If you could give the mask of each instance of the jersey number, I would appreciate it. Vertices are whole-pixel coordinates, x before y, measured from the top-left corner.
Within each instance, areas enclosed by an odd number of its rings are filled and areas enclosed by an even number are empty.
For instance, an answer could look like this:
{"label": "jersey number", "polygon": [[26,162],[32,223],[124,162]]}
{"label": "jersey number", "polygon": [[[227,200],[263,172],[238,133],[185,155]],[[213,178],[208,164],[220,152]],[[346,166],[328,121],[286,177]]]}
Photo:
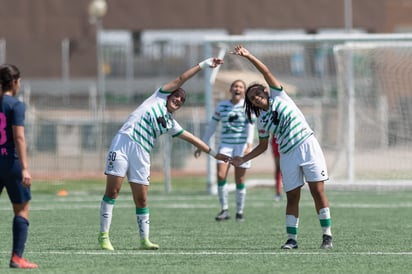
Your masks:
{"label": "jersey number", "polygon": [[4,113],[0,113],[0,145],[2,145],[6,143],[7,141],[6,127],[6,117]]}

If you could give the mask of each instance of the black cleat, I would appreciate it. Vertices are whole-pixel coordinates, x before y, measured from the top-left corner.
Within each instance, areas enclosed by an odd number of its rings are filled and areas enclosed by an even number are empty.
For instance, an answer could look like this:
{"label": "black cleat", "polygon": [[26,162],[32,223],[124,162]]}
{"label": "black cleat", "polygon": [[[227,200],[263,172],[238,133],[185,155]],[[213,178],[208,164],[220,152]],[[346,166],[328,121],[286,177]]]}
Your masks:
{"label": "black cleat", "polygon": [[221,221],[230,219],[230,216],[228,210],[222,210],[215,218],[216,221]]}
{"label": "black cleat", "polygon": [[281,246],[281,249],[297,249],[298,247],[297,241],[293,239],[288,239],[285,244]]}
{"label": "black cleat", "polygon": [[332,240],[332,236],[328,235],[323,235],[323,238],[322,243],[320,247],[322,249],[332,249],[333,247]]}

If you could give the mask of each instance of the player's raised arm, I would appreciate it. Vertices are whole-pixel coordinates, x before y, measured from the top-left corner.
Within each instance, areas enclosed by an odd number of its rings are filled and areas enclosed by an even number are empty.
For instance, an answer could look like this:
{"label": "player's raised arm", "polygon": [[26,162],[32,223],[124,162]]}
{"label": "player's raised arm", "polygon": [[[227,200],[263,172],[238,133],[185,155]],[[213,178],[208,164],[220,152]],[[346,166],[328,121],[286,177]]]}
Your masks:
{"label": "player's raised arm", "polygon": [[271,72],[267,66],[244,47],[241,45],[237,45],[232,53],[233,54],[238,55],[244,57],[250,61],[261,73],[265,80],[267,82],[269,86],[280,89],[281,88],[281,84]]}
{"label": "player's raised arm", "polygon": [[162,88],[163,91],[169,91],[171,92],[181,87],[186,81],[192,77],[197,73],[202,70],[208,68],[215,68],[221,64],[223,64],[223,60],[218,58],[212,57],[201,62],[187,70],[170,82],[164,85]]}

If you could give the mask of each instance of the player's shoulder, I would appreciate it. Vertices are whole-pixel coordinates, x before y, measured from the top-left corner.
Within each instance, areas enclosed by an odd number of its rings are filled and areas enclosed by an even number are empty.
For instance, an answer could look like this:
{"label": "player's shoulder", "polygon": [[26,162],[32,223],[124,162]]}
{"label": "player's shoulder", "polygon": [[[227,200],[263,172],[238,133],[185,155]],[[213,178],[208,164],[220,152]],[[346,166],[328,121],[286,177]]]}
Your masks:
{"label": "player's shoulder", "polygon": [[25,106],[24,102],[23,102],[17,98],[13,96],[3,96],[2,103],[4,105],[14,109],[17,108],[24,108]]}
{"label": "player's shoulder", "polygon": [[219,104],[224,105],[230,105],[231,103],[232,102],[228,99],[223,99],[225,100],[221,100],[219,103]]}
{"label": "player's shoulder", "polygon": [[230,106],[231,106],[231,104],[230,100],[222,100],[218,102],[216,107],[219,108],[226,108]]}

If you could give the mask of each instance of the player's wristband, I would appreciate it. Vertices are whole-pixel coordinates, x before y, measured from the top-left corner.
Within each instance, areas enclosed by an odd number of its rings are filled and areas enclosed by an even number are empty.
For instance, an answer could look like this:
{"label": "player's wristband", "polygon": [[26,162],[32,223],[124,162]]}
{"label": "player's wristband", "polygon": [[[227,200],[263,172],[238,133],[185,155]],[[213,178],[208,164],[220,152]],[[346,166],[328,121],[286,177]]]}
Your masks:
{"label": "player's wristband", "polygon": [[212,64],[213,58],[209,58],[207,59],[206,59],[198,64],[201,69],[202,70],[206,68],[211,66]]}
{"label": "player's wristband", "polygon": [[211,147],[208,153],[210,155],[215,158],[217,154],[216,151],[214,151]]}

